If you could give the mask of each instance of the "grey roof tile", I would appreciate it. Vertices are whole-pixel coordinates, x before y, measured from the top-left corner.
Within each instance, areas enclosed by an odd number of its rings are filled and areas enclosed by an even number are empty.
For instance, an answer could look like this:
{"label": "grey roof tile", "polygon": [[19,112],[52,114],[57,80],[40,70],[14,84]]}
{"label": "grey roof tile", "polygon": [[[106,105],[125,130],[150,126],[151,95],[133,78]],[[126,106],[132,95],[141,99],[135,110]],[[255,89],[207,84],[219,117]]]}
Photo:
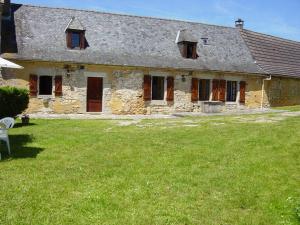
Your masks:
{"label": "grey roof tile", "polygon": [[254,58],[259,66],[267,73],[271,75],[291,76],[296,77],[300,77],[300,42],[293,41],[267,35],[247,30],[241,30],[241,33]]}
{"label": "grey roof tile", "polygon": [[85,29],[85,28],[79,20],[80,19],[75,18],[77,17],[72,17],[68,24],[66,28],[66,30],[68,29],[75,30],[79,30],[84,31]]}
{"label": "grey roof tile", "polygon": [[[192,70],[205,70],[253,73],[264,73],[254,62],[253,58],[238,29],[234,28],[173,20],[105,13],[89,11],[58,8],[39,7],[24,5],[13,5],[11,21],[3,22],[3,52],[10,52],[16,54],[3,54],[17,59],[32,60],[56,61],[80,63],[116,65],[141,66],[155,68],[170,68]],[[66,45],[65,28],[74,16],[86,29],[86,38],[89,47],[84,50],[69,50]],[[199,56],[196,60],[182,58],[179,48],[175,41],[179,30],[189,30],[189,35],[199,42],[197,52]],[[207,37],[210,45],[204,45],[200,38]]]}
{"label": "grey roof tile", "polygon": [[182,30],[178,31],[178,32],[175,43],[186,42],[192,42],[197,43],[198,41],[198,39],[193,36],[192,32],[186,29]]}

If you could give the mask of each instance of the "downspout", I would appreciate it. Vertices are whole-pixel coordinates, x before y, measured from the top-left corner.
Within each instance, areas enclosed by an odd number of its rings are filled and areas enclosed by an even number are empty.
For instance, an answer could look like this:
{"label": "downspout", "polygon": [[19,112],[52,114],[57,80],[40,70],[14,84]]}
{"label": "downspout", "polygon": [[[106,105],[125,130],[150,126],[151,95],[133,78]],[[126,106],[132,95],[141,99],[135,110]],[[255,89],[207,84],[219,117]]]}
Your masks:
{"label": "downspout", "polygon": [[271,81],[272,80],[272,76],[270,74],[269,77],[265,79],[263,79],[262,87],[262,91],[261,106],[261,110],[263,110],[264,106],[263,108],[264,102],[264,95],[265,81]]}

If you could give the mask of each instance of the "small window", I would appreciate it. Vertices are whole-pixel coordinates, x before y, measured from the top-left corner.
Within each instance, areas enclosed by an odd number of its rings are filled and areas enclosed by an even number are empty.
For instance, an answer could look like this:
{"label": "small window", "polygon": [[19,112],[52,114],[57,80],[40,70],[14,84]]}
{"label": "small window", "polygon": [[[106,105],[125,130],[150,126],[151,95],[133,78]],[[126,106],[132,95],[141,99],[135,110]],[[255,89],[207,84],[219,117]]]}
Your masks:
{"label": "small window", "polygon": [[72,32],[71,35],[71,40],[72,48],[80,48],[80,33],[78,32]]}
{"label": "small window", "polygon": [[203,45],[208,45],[208,38],[201,38],[203,42]]}
{"label": "small window", "polygon": [[206,79],[200,79],[199,82],[199,100],[202,101],[208,101],[210,98],[210,80]]}
{"label": "small window", "polygon": [[52,95],[52,85],[53,87],[52,80],[53,80],[51,76],[40,76],[39,79],[39,95]]}
{"label": "small window", "polygon": [[197,58],[196,47],[197,49],[197,44],[195,43],[187,42],[186,45],[186,58],[192,59],[196,59]]}
{"label": "small window", "polygon": [[68,30],[67,33],[67,47],[70,49],[85,49],[86,45],[85,36],[85,32],[83,31],[72,30]]}
{"label": "small window", "polygon": [[227,101],[231,102],[235,102],[236,101],[237,93],[237,82],[235,81],[227,81]]}
{"label": "small window", "polygon": [[152,100],[164,100],[164,83],[165,79],[164,77],[154,76],[152,78]]}

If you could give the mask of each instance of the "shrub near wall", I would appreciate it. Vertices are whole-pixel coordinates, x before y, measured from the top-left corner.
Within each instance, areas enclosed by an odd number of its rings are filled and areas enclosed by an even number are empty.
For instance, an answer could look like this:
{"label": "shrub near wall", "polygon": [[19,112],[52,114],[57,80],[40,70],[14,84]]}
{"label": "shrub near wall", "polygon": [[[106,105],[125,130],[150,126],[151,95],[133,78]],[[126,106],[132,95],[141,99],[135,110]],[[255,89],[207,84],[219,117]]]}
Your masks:
{"label": "shrub near wall", "polygon": [[26,109],[27,109],[29,102],[29,94],[28,90],[14,87],[1,87],[0,90],[0,119],[4,117],[15,117],[19,114],[20,114]]}

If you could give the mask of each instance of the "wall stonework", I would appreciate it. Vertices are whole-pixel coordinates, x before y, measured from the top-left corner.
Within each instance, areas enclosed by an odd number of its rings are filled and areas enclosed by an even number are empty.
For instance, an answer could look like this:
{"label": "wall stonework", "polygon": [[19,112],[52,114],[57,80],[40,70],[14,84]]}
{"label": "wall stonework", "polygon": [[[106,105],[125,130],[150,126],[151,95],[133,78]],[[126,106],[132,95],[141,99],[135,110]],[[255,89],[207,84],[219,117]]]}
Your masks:
{"label": "wall stonework", "polygon": [[137,71],[125,70],[121,71],[117,70],[112,73],[112,96],[110,102],[111,112],[114,114],[146,114],[145,104],[143,98],[143,71]]}
{"label": "wall stonework", "polygon": [[[193,72],[170,70],[150,70],[147,68],[139,68],[93,65],[85,65],[85,70],[80,70],[78,65],[72,65],[72,69],[67,76],[64,63],[30,62],[21,61],[17,63],[25,68],[22,70],[16,70],[4,69],[0,78],[0,86],[10,85],[25,88],[29,88],[28,80],[30,74],[55,76],[60,74],[63,78],[63,97],[48,96],[39,96],[30,98],[30,104],[27,113],[34,113],[38,112],[49,113],[86,113],[87,76],[96,76],[103,77],[103,113],[111,114],[143,114],[185,112],[201,112],[201,102],[191,103],[191,77],[206,79],[222,79],[238,81],[246,81],[246,100],[245,104],[240,104],[238,99],[233,103],[225,103],[223,109],[225,111],[233,111],[248,108],[260,108],[263,94],[264,96],[263,106],[267,107],[271,106],[300,104],[300,80],[287,78],[274,78],[270,81],[265,81],[265,90],[262,92],[263,77],[259,76],[211,72]],[[144,74],[174,77],[174,102],[160,101],[149,101],[145,102],[143,98],[143,80]]]}
{"label": "wall stonework", "polygon": [[[256,79],[250,78],[249,77],[246,81],[246,100],[245,105],[249,108],[257,108],[261,107],[262,97],[262,82],[263,78]],[[264,91],[264,104],[262,104],[266,107],[268,107],[269,104],[268,103],[266,95]]]}
{"label": "wall stonework", "polygon": [[193,111],[194,107],[194,105],[191,101],[191,91],[190,93],[191,85],[191,76],[184,75],[184,77],[183,78],[181,74],[175,76],[174,95],[174,106],[173,110],[177,112],[180,112]]}
{"label": "wall stonework", "polygon": [[266,96],[269,102],[269,105],[273,107],[276,106],[296,105],[300,105],[300,79],[284,78],[271,77],[273,78],[269,81],[265,81],[265,84]]}

